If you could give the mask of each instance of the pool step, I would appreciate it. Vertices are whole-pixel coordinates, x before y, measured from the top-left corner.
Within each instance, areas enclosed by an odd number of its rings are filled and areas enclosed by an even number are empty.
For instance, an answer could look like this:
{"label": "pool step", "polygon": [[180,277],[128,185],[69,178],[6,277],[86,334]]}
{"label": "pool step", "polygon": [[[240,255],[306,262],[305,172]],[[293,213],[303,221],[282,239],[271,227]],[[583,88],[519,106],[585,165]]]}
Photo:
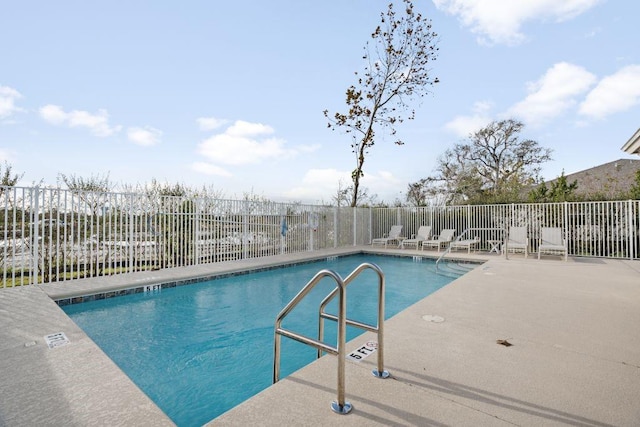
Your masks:
{"label": "pool step", "polygon": [[429,268],[430,272],[452,278],[457,278],[474,269],[479,264],[456,261],[446,261],[441,263],[437,270],[434,265],[434,267]]}

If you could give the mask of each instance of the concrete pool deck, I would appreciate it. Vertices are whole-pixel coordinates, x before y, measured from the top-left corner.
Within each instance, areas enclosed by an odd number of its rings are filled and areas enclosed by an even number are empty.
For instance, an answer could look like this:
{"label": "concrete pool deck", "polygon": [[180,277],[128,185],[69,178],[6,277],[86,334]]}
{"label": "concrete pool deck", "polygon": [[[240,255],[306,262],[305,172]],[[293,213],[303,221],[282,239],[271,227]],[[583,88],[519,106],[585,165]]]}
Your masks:
{"label": "concrete pool deck", "polygon": [[[212,421],[209,426],[240,425],[410,425],[459,426],[543,425],[640,426],[640,261],[576,258],[563,262],[559,257],[529,258],[455,252],[456,258],[488,261],[482,265],[385,322],[385,366],[393,377],[382,381],[370,375],[375,366],[375,353],[360,363],[346,362],[346,399],[355,407],[349,415],[336,415],[329,408],[336,397],[336,358],[328,355],[298,371]],[[288,255],[244,261],[85,280],[71,283],[0,289],[0,367],[1,376],[0,426],[48,425],[57,426],[121,425],[137,426],[173,424],[65,314],[52,300],[95,292],[96,288],[116,290],[261,266],[353,252],[372,251],[371,247]],[[49,350],[43,336],[64,331],[70,343]],[[386,249],[379,252],[433,256],[435,252]],[[347,344],[349,352],[375,336],[366,334]],[[425,321],[424,315],[442,316],[443,322]],[[507,347],[496,342],[505,339],[513,345]]]}

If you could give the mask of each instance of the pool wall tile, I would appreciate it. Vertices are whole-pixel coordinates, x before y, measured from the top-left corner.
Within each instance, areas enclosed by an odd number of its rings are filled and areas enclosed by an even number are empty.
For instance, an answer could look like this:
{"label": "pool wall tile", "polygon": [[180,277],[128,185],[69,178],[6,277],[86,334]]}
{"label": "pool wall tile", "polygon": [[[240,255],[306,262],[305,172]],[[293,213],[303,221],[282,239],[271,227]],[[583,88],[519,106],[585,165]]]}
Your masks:
{"label": "pool wall tile", "polygon": [[[160,286],[161,289],[165,289],[188,285],[206,281],[210,281],[260,272],[285,268],[297,265],[336,261],[339,257],[340,259],[361,255],[361,253],[354,253],[342,256],[336,256],[292,262],[288,262],[276,265],[260,267],[239,271],[229,272],[175,281],[171,281],[157,284],[144,285],[120,290],[96,293],[69,298],[65,298],[55,301],[59,306],[63,306],[128,295],[146,292],[150,292],[149,287]],[[382,253],[376,254],[385,256],[407,258],[407,255],[399,254]],[[473,264],[478,262],[464,260],[453,260]],[[426,257],[421,257],[424,259],[433,259]]]}

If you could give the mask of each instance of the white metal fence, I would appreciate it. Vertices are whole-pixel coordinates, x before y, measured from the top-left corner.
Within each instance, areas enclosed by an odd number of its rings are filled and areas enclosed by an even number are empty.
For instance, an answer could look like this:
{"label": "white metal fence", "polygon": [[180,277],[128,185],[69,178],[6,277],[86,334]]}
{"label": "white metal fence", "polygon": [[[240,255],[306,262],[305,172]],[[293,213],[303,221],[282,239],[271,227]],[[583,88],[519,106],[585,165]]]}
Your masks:
{"label": "white metal fence", "polygon": [[136,194],[82,192],[45,188],[0,187],[0,287],[64,281],[82,278],[216,262],[368,243],[370,224],[369,210],[243,200],[197,199]]}
{"label": "white metal fence", "polygon": [[540,204],[476,205],[423,208],[408,208],[404,207],[373,210],[372,221],[372,232],[374,237],[381,236],[395,224],[403,224],[403,235],[409,237],[417,232],[420,225],[430,225],[435,236],[444,228],[456,228],[456,235],[466,238],[478,237],[485,249],[489,249],[489,240],[502,240],[506,229],[511,226],[527,226],[531,252],[536,252],[539,242],[541,227],[559,227],[563,229],[568,246],[568,255],[595,257],[634,259],[640,258],[640,200],[622,201],[545,203]]}
{"label": "white metal fence", "polygon": [[380,237],[395,224],[402,224],[405,237],[415,233],[420,225],[432,225],[434,235],[444,228],[456,228],[456,233],[480,238],[485,246],[488,240],[500,240],[507,226],[528,226],[532,252],[536,251],[540,227],[559,226],[565,230],[570,255],[637,259],[640,246],[640,200],[631,201],[410,208],[343,208],[287,203],[158,196],[147,194],[101,193],[44,188],[0,187],[0,287],[64,281],[92,277],[305,251],[368,244],[372,238]]}

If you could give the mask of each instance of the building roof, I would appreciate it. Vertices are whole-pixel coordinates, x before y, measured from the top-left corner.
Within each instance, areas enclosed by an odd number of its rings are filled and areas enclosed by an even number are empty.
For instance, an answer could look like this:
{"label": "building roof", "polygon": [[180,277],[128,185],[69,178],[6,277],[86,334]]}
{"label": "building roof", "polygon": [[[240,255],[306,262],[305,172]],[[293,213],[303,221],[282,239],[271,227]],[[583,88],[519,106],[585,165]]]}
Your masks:
{"label": "building roof", "polygon": [[631,138],[623,145],[622,150],[629,154],[636,154],[640,155],[640,127]]}
{"label": "building roof", "polygon": [[[628,193],[632,185],[634,185],[637,171],[640,170],[640,160],[632,159],[620,159],[574,173],[569,174],[565,176],[569,184],[577,180],[576,195],[604,195],[612,197],[619,196]],[[546,182],[547,186],[556,179]],[[635,139],[640,143],[640,138]]]}

